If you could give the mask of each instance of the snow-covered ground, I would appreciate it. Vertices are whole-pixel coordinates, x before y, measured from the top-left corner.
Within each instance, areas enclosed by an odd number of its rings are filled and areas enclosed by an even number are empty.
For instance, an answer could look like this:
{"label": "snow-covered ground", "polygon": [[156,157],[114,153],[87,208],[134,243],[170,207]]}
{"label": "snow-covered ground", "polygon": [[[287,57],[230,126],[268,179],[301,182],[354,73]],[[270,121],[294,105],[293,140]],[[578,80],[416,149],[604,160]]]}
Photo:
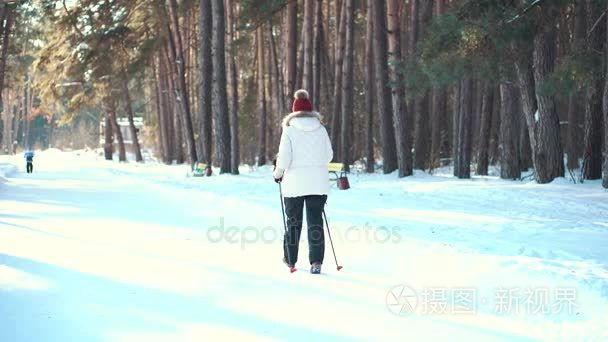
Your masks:
{"label": "snow-covered ground", "polygon": [[457,180],[448,176],[419,173],[399,181],[395,175],[351,175],[351,191],[332,190],[327,209],[338,259],[345,269],[336,271],[331,248],[327,244],[323,275],[308,274],[306,241],[302,241],[297,273],[290,274],[281,261],[282,224],[278,190],[267,168],[252,170],[244,168],[241,176],[188,177],[185,166],[120,164],[102,161],[95,153],[49,151],[36,154],[34,175],[25,174],[22,156],[0,157],[0,176],[7,175],[0,185],[0,341],[196,341],[226,339],[263,340],[371,340],[386,341],[421,340],[545,340],[549,341],[608,340],[608,193],[595,181],[576,186],[563,179],[548,185],[503,181],[491,177]]}

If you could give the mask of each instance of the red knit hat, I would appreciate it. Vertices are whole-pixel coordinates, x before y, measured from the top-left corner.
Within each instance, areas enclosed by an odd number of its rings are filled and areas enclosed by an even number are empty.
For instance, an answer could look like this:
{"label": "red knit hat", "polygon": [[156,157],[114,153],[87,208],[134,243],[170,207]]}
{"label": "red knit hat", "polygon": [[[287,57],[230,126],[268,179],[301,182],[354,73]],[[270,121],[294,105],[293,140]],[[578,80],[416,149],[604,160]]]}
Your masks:
{"label": "red knit hat", "polygon": [[303,89],[299,89],[301,90],[296,91],[294,95],[295,100],[294,101],[292,107],[292,112],[307,111],[309,112],[313,110],[312,105],[309,99],[309,95],[307,91]]}

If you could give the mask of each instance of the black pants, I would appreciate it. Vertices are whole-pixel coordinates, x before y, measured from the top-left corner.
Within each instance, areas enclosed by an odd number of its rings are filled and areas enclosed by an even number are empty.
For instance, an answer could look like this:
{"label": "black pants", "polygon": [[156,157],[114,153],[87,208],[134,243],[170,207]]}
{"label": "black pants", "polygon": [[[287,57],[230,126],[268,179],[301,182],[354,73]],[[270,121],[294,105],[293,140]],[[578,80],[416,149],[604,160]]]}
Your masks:
{"label": "black pants", "polygon": [[32,173],[33,171],[33,163],[31,162],[27,162],[26,167],[27,173]]}
{"label": "black pants", "polygon": [[306,216],[308,227],[309,259],[310,263],[317,262],[323,263],[325,249],[324,240],[323,217],[322,215],[327,198],[327,195],[309,195],[311,196],[292,197],[284,199],[287,219],[287,225],[288,229],[284,239],[284,255],[289,265],[295,265],[297,261],[299,244],[303,221],[303,212],[304,204],[306,204]]}

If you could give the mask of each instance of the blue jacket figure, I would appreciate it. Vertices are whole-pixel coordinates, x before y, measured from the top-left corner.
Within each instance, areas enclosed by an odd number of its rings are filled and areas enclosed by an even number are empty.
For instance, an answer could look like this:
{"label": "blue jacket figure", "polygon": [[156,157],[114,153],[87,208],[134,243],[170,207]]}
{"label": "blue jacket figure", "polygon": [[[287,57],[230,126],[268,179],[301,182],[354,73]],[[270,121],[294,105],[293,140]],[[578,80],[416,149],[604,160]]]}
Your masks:
{"label": "blue jacket figure", "polygon": [[27,173],[33,173],[33,166],[34,152],[32,151],[26,151],[24,155],[24,157],[26,160],[26,167]]}

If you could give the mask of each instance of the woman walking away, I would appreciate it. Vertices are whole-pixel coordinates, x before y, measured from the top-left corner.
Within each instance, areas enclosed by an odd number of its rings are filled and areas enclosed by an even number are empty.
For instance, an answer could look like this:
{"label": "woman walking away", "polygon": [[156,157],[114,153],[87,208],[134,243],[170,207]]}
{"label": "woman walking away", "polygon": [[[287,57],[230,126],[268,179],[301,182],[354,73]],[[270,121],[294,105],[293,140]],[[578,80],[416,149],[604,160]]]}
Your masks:
{"label": "woman walking away", "polygon": [[303,220],[303,209],[306,204],[306,218],[308,227],[309,259],[312,274],[320,274],[324,256],[324,235],[322,215],[329,190],[327,165],[333,159],[333,152],[327,131],[321,122],[322,118],[319,113],[314,112],[306,90],[298,90],[295,94],[291,113],[284,118],[282,124],[282,132],[275,170],[273,175],[277,183],[281,182],[284,198],[285,210],[287,218],[287,230],[284,241],[284,261],[288,267],[293,268],[297,261],[299,243]]}
{"label": "woman walking away", "polygon": [[33,166],[34,152],[30,151],[26,151],[24,154],[24,157],[26,161],[26,172],[29,173],[33,173]]}

